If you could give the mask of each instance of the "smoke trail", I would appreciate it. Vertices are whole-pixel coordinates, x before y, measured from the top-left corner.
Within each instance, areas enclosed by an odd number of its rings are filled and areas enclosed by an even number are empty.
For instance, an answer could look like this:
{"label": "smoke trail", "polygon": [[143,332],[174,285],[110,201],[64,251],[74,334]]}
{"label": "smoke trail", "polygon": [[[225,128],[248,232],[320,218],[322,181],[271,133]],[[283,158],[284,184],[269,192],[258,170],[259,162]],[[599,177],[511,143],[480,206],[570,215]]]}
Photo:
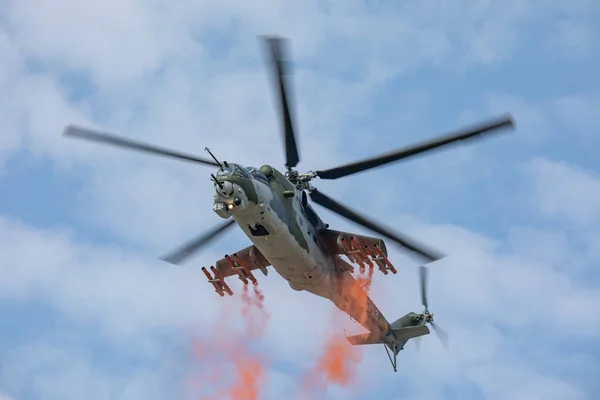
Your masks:
{"label": "smoke trail", "polygon": [[232,400],[259,400],[259,389],[265,382],[266,360],[249,349],[248,344],[259,338],[263,331],[269,318],[264,306],[264,294],[254,285],[254,289],[251,293],[246,284],[242,288],[241,301],[241,313],[243,325],[241,330],[235,326],[235,314],[222,305],[217,322],[208,336],[201,340],[194,340],[193,347],[193,354],[203,367],[193,381],[193,385],[201,392],[200,399],[214,400],[228,398]]}
{"label": "smoke trail", "polygon": [[246,324],[248,333],[255,337],[262,333],[270,316],[266,311],[264,304],[264,296],[256,284],[252,285],[253,289],[253,297],[249,292],[247,284],[244,284],[242,294],[242,300],[243,304],[242,311],[242,316]]}
{"label": "smoke trail", "polygon": [[369,266],[368,270],[365,274],[365,272],[363,269],[357,278],[357,281],[363,289],[366,295],[368,295],[370,291],[371,284],[374,270],[374,266]]}
{"label": "smoke trail", "polygon": [[[362,349],[357,346],[352,346],[339,332],[336,328],[337,323],[342,315],[336,310],[330,330],[330,336],[324,344],[314,366],[308,371],[303,383],[300,395],[301,399],[321,398],[331,384],[347,387],[355,383],[355,371],[362,358]],[[347,280],[348,284],[344,289],[347,295],[352,301],[354,309],[358,311],[361,319],[366,317],[366,298],[369,292],[373,273],[373,267],[369,267],[368,271],[361,270],[355,280]]]}

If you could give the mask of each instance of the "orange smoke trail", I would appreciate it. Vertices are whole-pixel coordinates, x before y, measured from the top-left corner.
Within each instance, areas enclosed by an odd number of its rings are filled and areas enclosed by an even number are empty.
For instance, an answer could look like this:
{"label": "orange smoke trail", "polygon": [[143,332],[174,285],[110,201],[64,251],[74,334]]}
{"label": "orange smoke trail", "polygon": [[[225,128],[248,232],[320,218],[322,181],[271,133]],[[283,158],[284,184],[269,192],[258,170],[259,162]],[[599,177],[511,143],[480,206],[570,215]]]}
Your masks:
{"label": "orange smoke trail", "polygon": [[[320,399],[318,392],[324,393],[330,384],[334,384],[345,387],[355,383],[355,371],[362,358],[362,349],[351,345],[343,336],[332,334],[330,338],[326,341],[316,362],[312,369],[308,371],[303,383],[300,398],[304,400],[309,399],[313,395]],[[369,266],[368,271],[361,271],[355,279],[349,282],[348,286],[344,289],[348,297],[350,297],[354,305],[352,307],[357,310],[361,320],[366,319],[367,297],[370,289],[374,268]],[[336,312],[336,316],[341,315]]]}
{"label": "orange smoke trail", "polygon": [[374,268],[373,266],[369,266],[367,273],[366,271],[366,275],[365,277],[365,273],[361,273],[357,278],[357,282],[362,286],[367,296],[369,294],[371,285]]}
{"label": "orange smoke trail", "polygon": [[312,369],[308,371],[304,379],[299,397],[303,400],[314,399],[320,399],[327,390],[330,384],[338,385],[346,388],[355,382],[355,374],[356,366],[360,363],[362,356],[360,349],[353,346],[348,342],[344,336],[336,335],[332,335],[325,343],[320,355]]}
{"label": "orange smoke trail", "polygon": [[336,336],[332,336],[328,341],[325,347],[325,350],[318,361],[317,371],[323,375],[328,382],[344,386],[348,385],[351,381],[353,377],[354,367],[360,360],[360,355],[347,341],[344,337]]}
{"label": "orange smoke trail", "polygon": [[[253,356],[247,352],[244,347],[244,351],[236,356],[234,365],[237,378],[227,393],[232,400],[258,400],[259,384],[265,369],[262,359],[257,356]],[[248,285],[244,284],[242,292],[242,317],[246,325],[246,333],[254,339],[261,334],[266,322],[259,319],[265,314],[260,314],[258,318],[252,312],[254,307],[262,309],[262,302],[265,296],[256,296],[257,289],[255,284],[255,295],[253,298],[248,291]]]}
{"label": "orange smoke trail", "polygon": [[250,335],[254,337],[261,335],[269,318],[269,316],[264,307],[264,296],[256,284],[253,285],[254,292],[254,296],[250,295],[247,284],[244,284],[242,292],[242,300],[243,304],[242,309],[242,316],[244,319],[247,326],[247,330]]}
{"label": "orange smoke trail", "polygon": [[253,285],[255,296],[255,303],[259,309],[264,310],[263,304],[264,300],[264,296],[262,292],[258,287],[257,285]]}
{"label": "orange smoke trail", "polygon": [[193,355],[204,363],[204,369],[194,381],[194,386],[199,387],[203,393],[200,398],[210,400],[228,398],[232,400],[257,400],[259,396],[259,388],[264,382],[264,373],[266,369],[266,360],[259,356],[249,351],[247,344],[261,335],[269,316],[264,307],[264,295],[255,285],[253,295],[248,291],[248,287],[244,284],[241,296],[242,303],[241,314],[245,326],[241,332],[230,325],[235,321],[231,312],[220,312],[218,320],[209,336],[201,341],[195,340],[193,346]]}
{"label": "orange smoke trail", "polygon": [[343,291],[350,300],[352,304],[351,306],[355,313],[358,317],[357,322],[363,324],[367,317],[367,298],[369,294],[374,270],[374,267],[369,267],[368,271],[361,271],[356,278],[346,281]]}

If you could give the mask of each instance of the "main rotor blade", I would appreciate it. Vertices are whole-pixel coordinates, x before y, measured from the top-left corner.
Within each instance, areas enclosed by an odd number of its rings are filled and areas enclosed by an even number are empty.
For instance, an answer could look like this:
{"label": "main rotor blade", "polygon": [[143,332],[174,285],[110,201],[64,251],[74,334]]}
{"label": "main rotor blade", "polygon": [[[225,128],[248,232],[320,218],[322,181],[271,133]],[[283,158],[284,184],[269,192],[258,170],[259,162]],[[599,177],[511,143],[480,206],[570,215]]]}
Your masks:
{"label": "main rotor blade", "polygon": [[152,145],[123,138],[107,133],[72,125],[68,125],[63,131],[63,135],[97,142],[140,151],[191,161],[212,166],[219,166],[216,162],[206,159],[193,156],[167,149],[160,148]]}
{"label": "main rotor blade", "polygon": [[448,350],[449,346],[449,337],[447,333],[441,328],[433,322],[431,322],[431,325],[436,333],[441,343],[445,350]]}
{"label": "main rotor blade", "polygon": [[316,171],[317,176],[322,179],[336,179],[370,169],[436,149],[455,142],[464,140],[473,139],[481,135],[486,134],[503,127],[514,127],[514,122],[510,115],[506,117],[469,128],[418,144],[406,147],[396,151],[353,163],[321,171]]}
{"label": "main rotor blade", "polygon": [[280,111],[283,124],[286,161],[286,167],[293,168],[299,163],[299,156],[294,131],[294,127],[288,100],[289,87],[285,80],[286,72],[284,56],[284,39],[278,37],[264,36],[267,44],[274,74],[275,82],[279,95]]}
{"label": "main rotor blade", "polygon": [[310,193],[311,199],[316,203],[352,221],[384,236],[404,247],[418,254],[430,262],[435,261],[444,257],[439,252],[429,249],[412,239],[405,237],[401,237],[399,233],[394,233],[378,225],[361,215],[320,192],[315,189]]}
{"label": "main rotor blade", "polygon": [[427,292],[427,275],[428,271],[426,267],[422,265],[419,269],[420,277],[421,292],[422,304],[426,310],[428,309]]}
{"label": "main rotor blade", "polygon": [[229,228],[236,222],[232,219],[222,224],[221,224],[197,237],[163,257],[161,259],[172,264],[180,264],[187,259],[205,245]]}

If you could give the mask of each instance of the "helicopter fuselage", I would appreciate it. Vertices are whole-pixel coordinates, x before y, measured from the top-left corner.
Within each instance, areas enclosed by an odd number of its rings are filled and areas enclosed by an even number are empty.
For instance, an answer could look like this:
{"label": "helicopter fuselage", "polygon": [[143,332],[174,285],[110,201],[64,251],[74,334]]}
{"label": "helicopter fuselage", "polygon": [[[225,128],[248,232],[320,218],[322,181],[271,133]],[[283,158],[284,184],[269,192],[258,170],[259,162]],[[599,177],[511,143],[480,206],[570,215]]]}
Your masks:
{"label": "helicopter fuselage", "polygon": [[287,280],[291,288],[300,291],[304,290],[319,296],[334,300],[336,296],[335,290],[336,282],[334,257],[328,254],[320,242],[317,233],[319,229],[325,226],[309,204],[302,204],[302,194],[278,171],[268,166],[263,166],[261,170],[247,169],[239,165],[230,164],[217,172],[217,178],[222,186],[215,182],[214,209],[221,218],[233,218],[241,229],[271,264],[277,273]]}
{"label": "helicopter fuselage", "polygon": [[[235,164],[228,164],[217,171],[213,210],[224,219],[233,218],[241,229],[269,262],[278,274],[288,281],[291,288],[298,291],[306,291],[330,300],[339,308],[350,315],[368,330],[385,338],[384,342],[395,343],[393,332],[389,323],[348,271],[341,272],[336,266],[337,255],[329,253],[321,240],[318,231],[327,227],[308,203],[304,192],[298,190],[282,173],[271,167],[266,165],[257,170],[253,168],[248,169]],[[363,297],[364,309],[359,310],[356,304],[356,297]]]}

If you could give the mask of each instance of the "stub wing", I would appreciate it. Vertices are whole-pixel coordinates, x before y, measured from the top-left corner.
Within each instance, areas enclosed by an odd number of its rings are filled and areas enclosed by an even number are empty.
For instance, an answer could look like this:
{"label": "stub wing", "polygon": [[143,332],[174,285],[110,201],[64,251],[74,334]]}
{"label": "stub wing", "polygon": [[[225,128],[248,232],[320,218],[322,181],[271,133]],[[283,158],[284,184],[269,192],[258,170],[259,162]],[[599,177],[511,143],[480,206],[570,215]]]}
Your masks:
{"label": "stub wing", "polygon": [[210,273],[206,267],[201,267],[205,274],[217,293],[222,297],[226,291],[229,295],[232,295],[232,291],[224,280],[226,277],[237,276],[246,284],[250,281],[255,284],[258,283],[252,271],[259,270],[265,275],[269,274],[267,268],[270,264],[254,244],[235,253],[226,255],[215,263],[215,266],[210,266]]}
{"label": "stub wing", "polygon": [[[365,271],[366,267],[370,269],[376,265],[382,273],[387,275],[390,270],[394,275],[398,272],[387,257],[388,254],[385,243],[383,239],[341,231],[325,229],[320,232],[320,237],[329,254],[344,255],[349,259],[351,263],[359,265],[361,273]],[[354,267],[342,263],[342,269],[348,270],[352,273]]]}

